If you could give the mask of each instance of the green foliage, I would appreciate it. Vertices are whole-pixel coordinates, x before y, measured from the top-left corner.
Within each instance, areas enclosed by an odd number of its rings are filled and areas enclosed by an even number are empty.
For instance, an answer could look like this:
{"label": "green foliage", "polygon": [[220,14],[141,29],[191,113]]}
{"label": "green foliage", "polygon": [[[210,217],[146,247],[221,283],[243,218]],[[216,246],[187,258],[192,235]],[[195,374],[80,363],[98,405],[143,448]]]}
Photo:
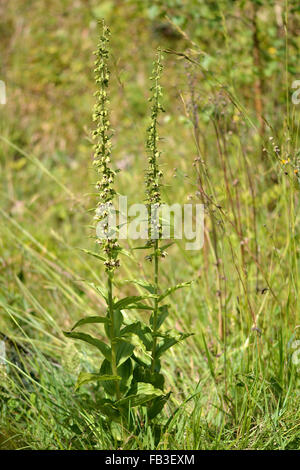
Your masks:
{"label": "green foliage", "polygon": [[77,381],[75,385],[75,391],[79,388],[84,384],[92,382],[110,381],[117,380],[121,380],[121,377],[117,376],[96,374],[95,373],[81,372],[78,377]]}
{"label": "green foliage", "polygon": [[[150,238],[145,248],[154,250],[152,254],[155,268],[153,285],[136,279],[132,282],[151,293],[143,295],[133,295],[117,300],[112,297],[114,269],[119,265],[116,253],[121,249],[115,239],[97,240],[104,250],[108,260],[89,250],[82,251],[104,262],[107,274],[107,295],[102,295],[107,303],[107,317],[93,316],[80,319],[73,327],[71,332],[63,332],[66,337],[78,339],[96,347],[105,356],[98,373],[80,372],[74,389],[96,381],[106,393],[105,402],[101,401],[100,408],[103,415],[110,421],[122,422],[126,429],[130,430],[131,422],[128,418],[131,408],[140,407],[147,407],[147,419],[152,420],[161,412],[171,394],[164,392],[165,378],[160,372],[161,366],[160,359],[166,350],[191,335],[168,332],[164,334],[160,330],[169,313],[169,306],[160,304],[169,295],[180,288],[189,286],[191,282],[179,284],[160,293],[158,286],[158,260],[172,243],[160,247],[157,239]],[[111,204],[115,193],[113,186],[115,172],[110,169],[111,145],[109,134],[109,124],[107,108],[108,99],[106,89],[109,81],[108,48],[109,31],[103,22],[103,30],[97,53],[96,70],[96,82],[100,87],[100,91],[96,92],[98,101],[95,107],[94,119],[97,123],[97,127],[92,136],[100,141],[94,146],[95,154],[94,164],[103,181],[97,183],[96,187],[100,192],[100,206]],[[158,227],[152,217],[153,206],[157,210],[160,205],[160,186],[159,179],[163,176],[158,164],[159,151],[157,147],[158,139],[157,129],[159,112],[164,110],[161,104],[162,89],[159,83],[162,70],[161,53],[159,50],[153,66],[152,80],[154,84],[150,89],[152,93],[151,123],[148,129],[147,149],[149,156],[149,167],[146,175],[146,189],[150,231],[149,235],[153,236],[152,230]],[[152,311],[148,326],[142,321],[133,322],[124,326],[124,318],[122,310],[130,309]],[[89,334],[72,331],[80,326],[104,323],[104,330],[110,346]],[[142,355],[138,352],[137,343],[131,336],[136,335],[146,354]],[[133,421],[134,429],[141,413],[139,412]],[[104,215],[96,216],[96,220],[100,222],[107,213],[107,209]],[[141,301],[153,300],[152,306]],[[110,430],[115,435],[117,427]],[[147,362],[147,350],[150,362]]]}
{"label": "green foliage", "polygon": [[106,344],[102,341],[96,338],[95,338],[88,334],[76,332],[64,332],[64,335],[69,338],[78,339],[96,347],[110,362],[111,358],[111,348]]}
{"label": "green foliage", "polygon": [[109,320],[108,319],[104,317],[96,316],[92,316],[90,317],[84,318],[78,321],[72,328],[72,330],[76,329],[78,327],[86,324],[105,323]]}

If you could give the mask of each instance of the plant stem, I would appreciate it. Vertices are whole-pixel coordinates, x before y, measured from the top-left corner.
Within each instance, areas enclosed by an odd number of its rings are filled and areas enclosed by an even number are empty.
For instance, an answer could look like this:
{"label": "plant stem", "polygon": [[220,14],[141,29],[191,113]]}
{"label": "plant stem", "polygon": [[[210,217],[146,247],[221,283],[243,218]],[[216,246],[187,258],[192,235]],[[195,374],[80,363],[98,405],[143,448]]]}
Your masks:
{"label": "plant stem", "polygon": [[[152,355],[151,370],[152,374],[154,372],[155,364],[156,349],[157,343],[157,338],[156,336],[157,332],[157,328],[158,306],[158,298],[156,297],[154,302],[153,323],[153,338]],[[154,247],[154,292],[157,297],[158,294],[158,270],[159,272],[158,265],[158,240],[155,240]]]}
{"label": "plant stem", "polygon": [[[151,242],[150,243],[154,250],[152,258],[154,261],[154,291],[155,295],[152,328],[152,347],[151,372],[153,373],[155,368],[157,341],[158,306],[158,273],[159,271],[158,266],[160,253],[159,252],[159,240],[161,237],[161,228],[158,215],[161,203],[161,199],[159,178],[161,178],[162,174],[158,167],[158,158],[160,154],[157,147],[158,138],[157,131],[157,125],[158,115],[163,109],[160,103],[160,96],[162,96],[161,86],[159,85],[160,74],[162,70],[161,57],[161,53],[159,49],[157,53],[157,58],[153,65],[152,78],[154,84],[150,89],[152,93],[151,102],[152,100],[151,115],[151,123],[148,132],[147,147],[149,154],[149,167],[146,180],[148,209],[148,222],[150,226],[149,234]],[[153,236],[152,229],[155,234]]]}
{"label": "plant stem", "polygon": [[[118,375],[117,368],[116,355],[115,344],[114,339],[115,341],[114,315],[113,306],[112,283],[112,280],[113,274],[109,272],[108,277],[108,307],[109,313],[110,331],[111,353],[111,366],[113,375],[116,376]],[[118,401],[120,398],[120,394],[119,383],[116,379],[115,383],[116,389],[116,394]]]}
{"label": "plant stem", "polygon": [[[153,325],[153,340],[152,353],[151,372],[154,373],[155,365],[155,361],[157,342],[157,327],[158,305],[158,300],[156,297],[154,302]],[[154,292],[157,297],[158,294],[158,253],[159,243],[157,238],[154,242]],[[153,151],[154,159],[154,179],[157,175],[157,165],[156,156],[157,148],[156,144],[157,132],[157,116],[155,116],[154,121],[154,147]],[[158,77],[156,77],[155,84],[156,89],[155,102],[155,107],[158,108],[158,95],[157,91],[158,83]]]}

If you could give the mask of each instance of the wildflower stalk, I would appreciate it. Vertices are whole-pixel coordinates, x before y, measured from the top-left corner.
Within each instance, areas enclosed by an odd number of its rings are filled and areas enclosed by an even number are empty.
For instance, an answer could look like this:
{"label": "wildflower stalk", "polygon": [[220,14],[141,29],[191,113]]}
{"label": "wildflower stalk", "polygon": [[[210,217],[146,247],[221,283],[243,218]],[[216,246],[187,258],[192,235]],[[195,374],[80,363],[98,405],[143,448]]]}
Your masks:
{"label": "wildflower stalk", "polygon": [[[102,248],[105,254],[106,258],[105,264],[107,276],[107,295],[108,317],[108,328],[110,332],[111,360],[112,375],[117,376],[117,367],[115,341],[114,308],[113,303],[113,286],[114,270],[119,266],[118,253],[119,246],[114,234],[110,234],[110,228],[106,220],[113,205],[113,199],[116,194],[113,185],[115,176],[115,172],[110,168],[111,156],[111,133],[107,107],[109,103],[107,91],[110,75],[108,65],[110,31],[103,21],[102,32],[96,53],[95,70],[96,83],[99,87],[95,94],[97,101],[95,105],[93,119],[96,123],[96,128],[93,133],[93,137],[96,141],[94,148],[94,160],[93,164],[100,178],[96,184],[96,188],[99,192],[99,201],[97,205],[96,214],[94,218],[97,222],[101,221],[104,229],[104,238],[97,238],[97,242]],[[120,396],[119,383],[116,379],[115,384],[117,400]]]}
{"label": "wildflower stalk", "polygon": [[153,342],[152,350],[151,371],[153,373],[155,369],[156,352],[157,344],[157,323],[159,307],[158,297],[159,287],[158,289],[159,275],[159,258],[161,255],[159,248],[159,238],[161,238],[161,226],[158,218],[159,208],[161,204],[160,183],[159,181],[163,173],[159,170],[158,161],[160,154],[158,150],[157,143],[159,139],[157,129],[159,112],[163,110],[160,100],[162,93],[162,89],[160,85],[160,76],[162,69],[162,60],[161,51],[158,50],[156,60],[153,65],[152,75],[150,78],[154,83],[150,89],[152,93],[150,100],[152,102],[151,113],[151,123],[148,129],[147,147],[148,155],[148,160],[149,166],[146,175],[146,187],[149,228],[149,245],[153,245],[153,253],[151,257],[154,261],[154,292],[155,296],[154,305],[152,330]]}
{"label": "wildflower stalk", "polygon": [[[108,310],[110,325],[111,350],[111,364],[112,372],[113,376],[118,376],[117,367],[116,354],[116,350],[114,340],[114,333],[115,329],[114,320],[113,301],[112,288],[112,282],[113,274],[109,273],[108,276]],[[116,396],[119,401],[120,398],[120,393],[119,382],[115,381],[116,392]]]}
{"label": "wildflower stalk", "polygon": [[[168,314],[168,305],[160,302],[174,291],[191,283],[182,283],[167,289],[161,294],[159,290],[159,258],[166,256],[161,246],[162,230],[158,217],[161,201],[159,180],[163,176],[158,166],[159,152],[157,148],[158,137],[157,132],[157,121],[159,112],[163,110],[159,100],[162,94],[159,82],[162,67],[160,50],[154,63],[151,105],[151,123],[148,129],[147,149],[149,158],[149,166],[146,176],[146,186],[149,228],[150,237],[147,246],[153,252],[147,258],[154,261],[154,285],[140,281],[151,294],[124,297],[119,300],[113,296],[114,273],[119,264],[118,256],[122,251],[117,241],[116,227],[112,226],[113,202],[115,195],[114,185],[115,171],[110,167],[111,147],[111,133],[107,110],[108,104],[107,88],[109,80],[108,59],[109,30],[103,23],[103,30],[96,54],[95,70],[96,82],[99,87],[96,93],[97,100],[94,111],[93,119],[96,123],[96,128],[93,132],[94,144],[94,165],[99,176],[96,187],[99,192],[99,200],[94,218],[97,224],[97,242],[104,251],[104,261],[107,277],[107,294],[102,294],[102,290],[95,287],[104,297],[107,305],[106,316],[93,316],[82,318],[75,324],[70,332],[63,332],[66,336],[83,341],[96,347],[104,357],[99,373],[81,372],[77,380],[76,387],[95,381],[101,383],[109,399],[105,397],[98,401],[99,410],[107,417],[106,425],[114,437],[118,434],[116,427],[123,432],[123,422],[128,429],[134,429],[137,422],[139,427],[143,410],[132,411],[136,406],[146,408],[147,419],[152,420],[161,412],[171,393],[164,393],[164,376],[160,372],[160,358],[165,351],[190,335],[169,331],[159,337],[158,332]],[[149,305],[142,300],[154,297],[154,303],[149,325],[140,320],[131,324],[124,323],[124,309],[149,309]],[[110,345],[88,334],[74,330],[84,325],[102,323]],[[137,337],[151,357],[151,363],[144,360],[136,346]],[[87,252],[98,258],[98,253]]]}
{"label": "wildflower stalk", "polygon": [[[157,342],[157,328],[158,306],[158,300],[156,297],[155,300],[153,322],[153,345],[152,352],[151,371],[153,374],[155,367],[155,361]],[[159,273],[158,262],[159,258],[157,253],[158,251],[158,240],[156,240],[154,246],[154,277],[155,295],[158,296],[158,271]]]}

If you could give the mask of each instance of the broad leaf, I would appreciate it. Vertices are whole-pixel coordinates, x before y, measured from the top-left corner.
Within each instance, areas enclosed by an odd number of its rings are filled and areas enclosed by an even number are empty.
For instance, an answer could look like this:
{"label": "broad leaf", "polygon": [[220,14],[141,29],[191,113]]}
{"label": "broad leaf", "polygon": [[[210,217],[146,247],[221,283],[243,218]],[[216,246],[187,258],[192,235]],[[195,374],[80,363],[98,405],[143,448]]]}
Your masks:
{"label": "broad leaf", "polygon": [[104,355],[106,359],[111,360],[111,351],[108,345],[101,341],[89,335],[84,333],[70,332],[63,332],[63,334],[67,337],[69,337],[83,341],[90,344],[94,346]]}
{"label": "broad leaf", "polygon": [[[114,326],[113,337],[119,336],[121,325],[122,327],[123,320],[123,316],[120,310],[113,310],[112,315],[113,313],[113,324]],[[107,322],[105,325],[105,330],[107,337],[111,339],[111,324],[108,313],[107,316]]]}
{"label": "broad leaf", "polygon": [[134,369],[133,376],[135,381],[138,382],[143,382],[152,384],[154,387],[163,390],[164,384],[164,376],[161,374],[156,372],[152,373],[148,366],[147,368],[139,365],[136,365]]}
{"label": "broad leaf", "polygon": [[120,366],[117,369],[118,375],[122,376],[121,377],[120,388],[121,393],[123,394],[127,393],[129,388],[131,384],[133,375],[132,376],[133,370],[133,362],[130,357]]}
{"label": "broad leaf", "polygon": [[[157,322],[156,329],[157,327],[157,331],[163,323],[167,317],[169,313],[168,311],[169,305],[164,305],[160,307],[159,307],[158,311]],[[150,324],[153,329],[153,315],[152,313],[150,320]]]}
{"label": "broad leaf", "polygon": [[121,377],[117,376],[109,375],[103,375],[94,373],[82,372],[81,372],[78,377],[75,386],[75,390],[76,390],[81,386],[84,384],[92,382],[99,382],[111,380],[121,380]]}
{"label": "broad leaf", "polygon": [[158,396],[160,396],[164,393],[161,390],[154,388],[151,384],[147,383],[135,383],[128,393],[128,396],[116,402],[117,407],[118,406],[130,405],[131,407],[140,406],[145,404],[153,399]]}
{"label": "broad leaf", "polygon": [[125,341],[126,340],[119,338],[121,339],[116,338],[117,342],[116,347],[116,358],[117,366],[119,366],[129,358],[132,354],[135,346],[129,342]]}
{"label": "broad leaf", "polygon": [[[144,366],[145,368],[150,367],[151,363],[151,347],[146,348],[145,344],[144,343],[140,338],[139,334],[133,335],[133,336],[131,340],[132,342],[135,346],[134,352],[132,356],[135,361],[140,365]],[[152,343],[152,336],[151,338],[151,345]]]}
{"label": "broad leaf", "polygon": [[121,441],[123,440],[124,430],[123,426],[121,424],[114,421],[113,420],[110,424],[110,430],[113,437],[116,441]]}
{"label": "broad leaf", "polygon": [[171,335],[166,335],[163,341],[158,347],[156,350],[156,356],[154,357],[158,358],[167,350],[179,342],[191,336],[191,334],[185,334],[181,333],[180,332],[179,337],[169,336]]}
{"label": "broad leaf", "polygon": [[138,333],[141,329],[141,323],[142,322],[138,321],[124,327],[120,332],[120,336],[124,336],[128,334],[138,334]]}
{"label": "broad leaf", "polygon": [[164,406],[168,400],[171,394],[171,392],[168,393],[168,394],[154,398],[154,399],[151,403],[147,413],[149,419],[154,419],[162,410]]}
{"label": "broad leaf", "polygon": [[134,323],[123,328],[120,332],[120,336],[125,336],[128,334],[133,334],[139,337],[139,338],[143,343],[147,350],[151,350],[152,348],[152,334],[150,328],[142,322],[139,321]]}
{"label": "broad leaf", "polygon": [[[123,362],[117,369],[117,373],[121,378],[119,385],[121,393],[125,394],[128,390],[131,384],[132,376],[132,371],[133,367],[132,365],[132,361],[130,358]],[[114,396],[116,391],[115,386],[115,381],[106,381],[101,384],[108,395]],[[100,374],[111,375],[112,371],[110,362],[105,359],[102,364],[100,370]]]}
{"label": "broad leaf", "polygon": [[[96,403],[97,409],[98,409],[102,412],[101,413],[108,417],[110,420],[121,421],[122,417],[120,413],[120,410],[115,406],[113,401],[107,398],[103,398],[103,399],[97,401]],[[106,381],[102,384],[107,383]]]}

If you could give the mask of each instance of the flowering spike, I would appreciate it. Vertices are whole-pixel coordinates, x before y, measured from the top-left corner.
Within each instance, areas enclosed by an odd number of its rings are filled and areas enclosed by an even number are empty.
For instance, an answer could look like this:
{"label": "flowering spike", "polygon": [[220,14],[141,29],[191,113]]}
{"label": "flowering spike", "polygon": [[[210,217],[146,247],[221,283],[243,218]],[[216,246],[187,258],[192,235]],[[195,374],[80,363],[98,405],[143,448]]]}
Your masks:
{"label": "flowering spike", "polygon": [[[152,95],[149,101],[152,103],[151,110],[151,122],[147,132],[148,132],[146,145],[148,156],[148,169],[146,173],[146,201],[148,208],[149,220],[151,217],[152,234],[158,230],[159,236],[161,235],[161,228],[159,224],[157,216],[161,202],[160,184],[160,180],[163,174],[158,165],[158,159],[160,155],[157,144],[159,139],[157,128],[158,124],[158,118],[159,112],[164,111],[160,100],[162,95],[162,88],[160,84],[160,77],[163,68],[161,50],[158,48],[156,60],[153,64],[152,76],[150,78],[153,83],[150,89]],[[154,209],[155,214],[152,213]]]}
{"label": "flowering spike", "polygon": [[112,145],[110,124],[107,110],[109,102],[107,90],[110,76],[108,65],[109,51],[109,43],[110,31],[103,21],[102,26],[102,32],[96,53],[95,68],[95,79],[96,83],[99,88],[95,94],[97,100],[94,107],[93,120],[97,124],[92,134],[95,143],[93,147],[94,151],[94,158],[93,165],[96,169],[99,178],[96,184],[96,188],[99,192],[99,201],[97,205],[96,214],[94,218],[98,222],[102,221],[105,238],[97,238],[97,243],[101,245],[106,255],[105,267],[108,272],[112,271],[119,266],[118,253],[119,246],[116,239],[110,236],[108,224],[106,222],[109,212],[113,207],[113,200],[116,193],[114,187],[115,171],[110,167]]}

